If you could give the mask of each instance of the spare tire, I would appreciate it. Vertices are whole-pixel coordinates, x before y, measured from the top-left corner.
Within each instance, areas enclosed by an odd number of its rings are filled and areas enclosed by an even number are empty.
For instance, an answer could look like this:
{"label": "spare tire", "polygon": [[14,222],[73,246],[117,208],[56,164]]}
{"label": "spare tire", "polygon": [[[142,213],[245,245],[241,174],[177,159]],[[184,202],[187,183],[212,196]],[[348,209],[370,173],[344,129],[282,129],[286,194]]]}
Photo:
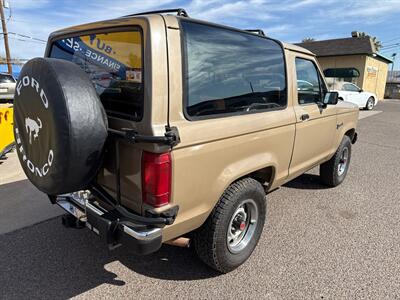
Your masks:
{"label": "spare tire", "polygon": [[86,188],[96,175],[100,167],[104,146],[107,136],[107,116],[93,85],[87,74],[76,64],[64,60],[49,58],[36,58],[27,62],[21,71],[16,87],[14,102],[14,126],[18,157],[25,173],[28,178],[39,190],[50,195],[57,195],[72,192]]}

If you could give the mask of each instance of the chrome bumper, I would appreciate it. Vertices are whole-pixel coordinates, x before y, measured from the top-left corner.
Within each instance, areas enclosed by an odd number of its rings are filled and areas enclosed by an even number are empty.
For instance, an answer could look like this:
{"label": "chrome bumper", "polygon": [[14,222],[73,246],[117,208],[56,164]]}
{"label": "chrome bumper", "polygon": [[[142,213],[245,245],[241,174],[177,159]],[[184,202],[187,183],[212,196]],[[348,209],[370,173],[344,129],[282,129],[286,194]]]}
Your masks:
{"label": "chrome bumper", "polygon": [[118,220],[115,222],[108,216],[110,213],[90,203],[86,197],[72,193],[74,194],[61,195],[56,198],[56,204],[80,221],[85,223],[86,227],[105,239],[110,248],[114,248],[122,244],[131,244],[132,248],[137,249],[137,254],[147,254],[158,250],[161,245],[162,233],[162,228],[148,226],[141,224],[137,224],[126,222],[122,225]]}

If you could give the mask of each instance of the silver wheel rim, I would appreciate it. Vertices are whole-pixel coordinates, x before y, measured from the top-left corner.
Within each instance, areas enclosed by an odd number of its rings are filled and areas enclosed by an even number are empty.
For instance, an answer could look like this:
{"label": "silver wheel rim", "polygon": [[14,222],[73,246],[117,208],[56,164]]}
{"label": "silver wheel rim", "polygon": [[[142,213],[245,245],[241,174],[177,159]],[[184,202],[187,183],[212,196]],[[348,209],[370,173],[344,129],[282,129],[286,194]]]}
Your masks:
{"label": "silver wheel rim", "polygon": [[373,102],[374,101],[370,100],[368,102],[368,109],[371,110],[372,109],[374,105],[373,106]]}
{"label": "silver wheel rim", "polygon": [[344,174],[347,167],[349,155],[349,151],[347,147],[346,146],[343,150],[339,160],[338,169],[338,176],[342,176]]}
{"label": "silver wheel rim", "polygon": [[246,199],[241,202],[234,213],[229,223],[227,235],[227,246],[230,252],[234,253],[238,253],[244,249],[249,243],[253,237],[256,229],[259,216],[258,208],[254,200],[250,199]]}

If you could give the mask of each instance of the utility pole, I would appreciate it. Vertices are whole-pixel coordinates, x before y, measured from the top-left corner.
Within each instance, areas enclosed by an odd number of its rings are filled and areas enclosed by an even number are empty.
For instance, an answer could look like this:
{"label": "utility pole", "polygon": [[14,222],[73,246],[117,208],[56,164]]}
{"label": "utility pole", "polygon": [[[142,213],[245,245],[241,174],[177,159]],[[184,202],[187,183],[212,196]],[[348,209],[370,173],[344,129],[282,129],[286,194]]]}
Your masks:
{"label": "utility pole", "polygon": [[8,35],[4,13],[4,0],[0,0],[0,11],[1,21],[3,33],[5,49],[7,65],[8,67],[8,73],[11,74],[12,74],[12,69],[10,53],[8,41]]}

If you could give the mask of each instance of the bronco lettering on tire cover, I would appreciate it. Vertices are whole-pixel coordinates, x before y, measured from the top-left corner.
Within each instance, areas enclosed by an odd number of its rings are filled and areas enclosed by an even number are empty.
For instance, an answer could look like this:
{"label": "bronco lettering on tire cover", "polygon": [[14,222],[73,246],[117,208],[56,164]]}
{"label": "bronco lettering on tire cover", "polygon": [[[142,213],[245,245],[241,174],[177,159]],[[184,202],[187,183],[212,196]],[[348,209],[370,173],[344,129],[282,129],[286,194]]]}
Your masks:
{"label": "bronco lettering on tire cover", "polygon": [[107,117],[93,85],[88,76],[80,67],[73,63],[63,60],[48,58],[36,58],[27,62],[23,68],[16,86],[14,105],[14,126],[18,157],[25,173],[30,181],[40,190],[50,195],[56,195],[75,191],[85,188],[96,175],[101,163],[104,144],[107,137]]}

